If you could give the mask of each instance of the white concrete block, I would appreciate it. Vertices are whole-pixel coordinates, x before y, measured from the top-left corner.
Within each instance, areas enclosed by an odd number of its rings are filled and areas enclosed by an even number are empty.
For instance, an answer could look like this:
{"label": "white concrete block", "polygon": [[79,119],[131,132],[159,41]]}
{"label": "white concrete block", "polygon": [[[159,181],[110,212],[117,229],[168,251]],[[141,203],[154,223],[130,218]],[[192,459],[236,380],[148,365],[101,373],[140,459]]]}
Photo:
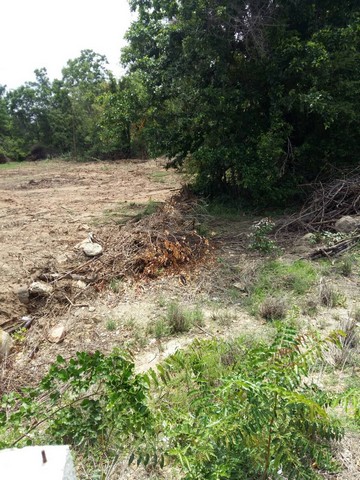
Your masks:
{"label": "white concrete block", "polygon": [[18,449],[16,448],[0,450],[0,474],[1,480],[76,480],[76,474],[69,447],[67,446],[31,446]]}

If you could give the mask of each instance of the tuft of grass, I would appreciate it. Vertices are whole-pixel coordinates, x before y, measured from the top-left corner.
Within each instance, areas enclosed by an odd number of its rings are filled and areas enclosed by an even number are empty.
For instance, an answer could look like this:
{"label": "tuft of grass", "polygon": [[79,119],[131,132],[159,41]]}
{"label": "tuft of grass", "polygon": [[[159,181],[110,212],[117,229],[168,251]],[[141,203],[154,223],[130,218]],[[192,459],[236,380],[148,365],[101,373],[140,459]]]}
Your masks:
{"label": "tuft of grass", "polygon": [[192,325],[189,315],[187,315],[184,309],[176,302],[173,302],[168,305],[166,316],[166,321],[169,327],[172,334],[188,332],[191,329]]}
{"label": "tuft of grass", "polygon": [[295,299],[308,293],[316,282],[317,274],[313,265],[309,262],[301,260],[288,264],[279,260],[271,260],[263,265],[253,276],[247,287],[250,295],[247,301],[250,307],[251,313],[255,314],[259,312],[260,305],[269,297],[279,298],[284,297],[291,299]]}
{"label": "tuft of grass", "polygon": [[115,278],[110,281],[110,289],[115,293],[119,293],[121,285],[121,279]]}
{"label": "tuft of grass", "polygon": [[236,316],[228,311],[224,310],[226,311],[219,311],[213,312],[211,316],[211,320],[215,322],[224,327],[227,327],[231,325],[236,318]]}
{"label": "tuft of grass", "polygon": [[129,330],[133,330],[135,328],[136,324],[136,322],[135,318],[131,316],[132,317],[130,317],[124,321],[124,327],[128,328]]}
{"label": "tuft of grass", "polygon": [[169,328],[170,333],[172,334],[188,332],[195,324],[200,326],[204,324],[204,315],[202,311],[198,306],[193,309],[186,309],[182,307],[176,302],[172,302],[168,305],[165,320]]}
{"label": "tuft of grass", "polygon": [[285,300],[283,298],[275,297],[267,297],[260,306],[259,311],[259,315],[263,318],[270,321],[285,319],[287,311]]}
{"label": "tuft of grass", "polygon": [[342,261],[337,265],[337,269],[340,274],[345,277],[349,277],[352,273],[354,263],[354,259],[352,257],[348,256],[344,257]]}
{"label": "tuft of grass", "polygon": [[319,296],[320,302],[323,306],[328,306],[326,307],[333,308],[339,306],[346,307],[346,298],[343,294],[333,287],[332,283],[327,282],[322,278],[320,282],[319,292]]}
{"label": "tuft of grass", "polygon": [[160,294],[157,300],[158,305],[160,308],[164,308],[166,305],[166,299],[164,295]]}
{"label": "tuft of grass", "polygon": [[311,296],[307,298],[306,298],[304,302],[302,304],[302,313],[311,317],[315,315],[317,315],[316,314],[318,310],[318,306],[319,302],[316,296]]}
{"label": "tuft of grass", "polygon": [[198,306],[193,309],[194,310],[189,310],[185,311],[185,315],[188,316],[190,321],[192,325],[201,326],[205,325],[204,324],[205,317],[203,312]]}
{"label": "tuft of grass", "polygon": [[356,323],[360,323],[360,308],[358,307],[356,307],[352,314],[353,317]]}
{"label": "tuft of grass", "polygon": [[112,331],[116,330],[117,324],[117,322],[113,319],[108,319],[106,324],[106,328],[108,331]]}
{"label": "tuft of grass", "polygon": [[336,344],[330,344],[325,356],[326,362],[337,368],[343,369],[347,364],[358,365],[359,347],[359,337],[357,323],[353,318],[349,317],[348,318],[342,319],[340,325],[340,329],[339,342]]}
{"label": "tuft of grass", "polygon": [[158,340],[169,335],[170,333],[170,329],[168,324],[164,318],[158,318],[160,319],[156,320],[154,324],[148,324],[146,331],[147,334],[155,335],[153,336]]}

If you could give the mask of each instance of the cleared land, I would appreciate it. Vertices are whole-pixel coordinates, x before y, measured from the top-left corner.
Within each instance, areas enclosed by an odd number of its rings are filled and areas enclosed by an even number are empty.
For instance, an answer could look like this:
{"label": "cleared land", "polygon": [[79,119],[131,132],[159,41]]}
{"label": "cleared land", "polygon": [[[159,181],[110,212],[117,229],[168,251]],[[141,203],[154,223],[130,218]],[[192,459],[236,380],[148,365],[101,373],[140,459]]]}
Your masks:
{"label": "cleared land", "polygon": [[[133,161],[124,162],[78,163],[53,161],[3,166],[0,170],[0,240],[1,244],[0,325],[7,327],[27,314],[33,317],[30,330],[18,332],[13,350],[2,368],[1,391],[15,390],[38,381],[58,354],[68,359],[78,350],[109,352],[115,346],[126,348],[134,355],[138,371],[146,370],[177,349],[188,344],[195,338],[233,338],[238,335],[254,334],[266,336],[272,331],[271,321],[265,321],[273,298],[286,299],[286,306],[297,305],[286,315],[296,317],[299,326],[326,332],[343,325],[344,320],[356,311],[359,288],[359,254],[332,262],[318,263],[296,263],[311,246],[292,238],[283,241],[284,249],[280,259],[272,260],[248,250],[248,232],[255,218],[224,212],[211,216],[202,205],[194,212],[192,225],[198,237],[209,239],[209,252],[199,261],[169,274],[161,271],[153,278],[115,278],[108,283],[87,285],[75,278],[64,280],[59,301],[29,307],[19,301],[16,290],[44,272],[69,271],[69,264],[82,258],[77,245],[88,237],[90,232],[104,242],[104,248],[122,238],[122,224],[150,215],[158,203],[166,202],[179,191],[182,179],[180,175],[163,169],[160,161]],[[359,437],[356,432],[347,435],[340,448],[338,457],[344,468],[342,474],[330,476],[342,480],[360,479],[360,470],[358,461]],[[352,359],[349,368],[342,367],[319,379],[333,390],[342,387],[359,373],[359,365]],[[183,307],[191,321],[184,331],[171,334],[166,323],[170,309]],[[321,286],[325,283],[337,292],[332,306],[321,301]],[[65,336],[59,344],[49,341],[50,334],[56,326],[64,326]],[[130,478],[143,478],[139,472]],[[116,236],[109,242],[111,231]]]}

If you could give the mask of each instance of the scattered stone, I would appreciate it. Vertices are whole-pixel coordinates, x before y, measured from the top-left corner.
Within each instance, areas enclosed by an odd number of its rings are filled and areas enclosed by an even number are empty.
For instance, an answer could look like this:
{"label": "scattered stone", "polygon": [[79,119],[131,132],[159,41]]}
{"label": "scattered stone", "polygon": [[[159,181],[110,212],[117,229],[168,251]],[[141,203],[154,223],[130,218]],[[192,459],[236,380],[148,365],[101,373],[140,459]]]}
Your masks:
{"label": "scattered stone", "polygon": [[97,256],[101,254],[102,254],[103,250],[102,246],[99,244],[97,243],[87,242],[82,245],[83,252],[84,252],[86,256],[93,257]]}
{"label": "scattered stone", "polygon": [[93,312],[97,309],[95,307],[91,306],[89,308],[89,312]]}
{"label": "scattered stone", "polygon": [[50,285],[44,282],[40,281],[35,281],[37,282],[34,282],[30,285],[29,290],[30,294],[42,296],[50,296],[53,292],[53,287]]}
{"label": "scattered stone", "polygon": [[301,240],[304,242],[310,243],[313,242],[314,236],[314,234],[309,232],[307,233],[301,237]]}
{"label": "scattered stone", "polygon": [[17,289],[16,293],[18,298],[20,302],[24,304],[28,304],[29,302],[29,290],[27,286],[21,286]]}
{"label": "scattered stone", "polygon": [[10,352],[11,349],[13,344],[13,341],[11,337],[8,333],[1,329],[0,330],[0,360],[7,357]]}
{"label": "scattered stone", "polygon": [[48,335],[48,341],[52,343],[60,343],[64,338],[66,333],[64,325],[60,325],[51,329]]}
{"label": "scattered stone", "polygon": [[246,286],[245,285],[245,284],[238,282],[237,282],[233,284],[233,288],[234,287],[239,290],[243,292],[246,292],[247,290]]}
{"label": "scattered stone", "polygon": [[33,318],[29,316],[24,316],[19,319],[23,322],[24,322],[24,328],[29,328],[32,322],[33,322]]}
{"label": "scattered stone", "polygon": [[58,255],[56,258],[56,262],[61,265],[64,264],[66,264],[69,260],[73,259],[72,258],[71,254],[65,253],[64,254]]}
{"label": "scattered stone", "polygon": [[75,284],[77,288],[82,289],[80,290],[85,290],[87,287],[87,283],[82,280],[77,280]]}
{"label": "scattered stone", "polygon": [[344,216],[337,220],[334,226],[334,227],[337,232],[346,233],[350,233],[360,227],[360,217],[358,216]]}

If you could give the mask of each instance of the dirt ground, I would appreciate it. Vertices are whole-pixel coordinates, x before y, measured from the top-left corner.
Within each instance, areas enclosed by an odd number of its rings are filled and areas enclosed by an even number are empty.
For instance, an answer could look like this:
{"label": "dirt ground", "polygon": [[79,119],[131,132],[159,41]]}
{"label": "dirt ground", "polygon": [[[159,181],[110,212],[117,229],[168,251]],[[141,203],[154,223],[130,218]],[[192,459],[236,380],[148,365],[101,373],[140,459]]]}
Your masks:
{"label": "dirt ground", "polygon": [[[240,289],[243,280],[231,267],[232,262],[237,265],[248,260],[242,240],[251,220],[245,217],[241,223],[227,228],[216,248],[213,258],[196,269],[187,271],[185,280],[176,274],[151,281],[132,282],[128,281],[82,295],[80,303],[70,301],[60,310],[33,312],[34,319],[31,327],[16,344],[2,369],[0,390],[11,390],[37,382],[57,355],[69,358],[80,350],[93,351],[97,349],[107,352],[115,346],[125,347],[133,353],[138,371],[146,370],[177,349],[188,344],[195,338],[232,337],[244,333],[266,331],[265,322],[254,318],[239,308],[236,300],[225,305],[223,299],[224,291]],[[46,265],[64,265],[91,232],[96,236],[103,225],[116,223],[119,209],[167,200],[181,188],[181,176],[171,171],[164,171],[160,159],[145,162],[133,160],[117,162],[79,163],[50,161],[22,164],[12,168],[0,169],[0,242],[1,246],[0,269],[0,328],[29,314],[28,307],[20,302],[16,292],[21,285],[27,285]],[[193,329],[190,334],[179,336],[159,342],[147,330],[165,311],[165,304],[173,300],[181,300],[182,304],[200,306],[206,317],[205,326]],[[342,474],[330,476],[339,480],[360,480],[359,449],[359,436],[352,434],[346,436],[337,456],[345,468]],[[49,333],[57,326],[64,326],[65,338],[59,343],[49,342]],[[226,259],[226,284],[223,275],[217,273],[216,263]],[[226,310],[226,321],[219,322],[222,310]],[[143,478],[139,473],[131,478]]]}

